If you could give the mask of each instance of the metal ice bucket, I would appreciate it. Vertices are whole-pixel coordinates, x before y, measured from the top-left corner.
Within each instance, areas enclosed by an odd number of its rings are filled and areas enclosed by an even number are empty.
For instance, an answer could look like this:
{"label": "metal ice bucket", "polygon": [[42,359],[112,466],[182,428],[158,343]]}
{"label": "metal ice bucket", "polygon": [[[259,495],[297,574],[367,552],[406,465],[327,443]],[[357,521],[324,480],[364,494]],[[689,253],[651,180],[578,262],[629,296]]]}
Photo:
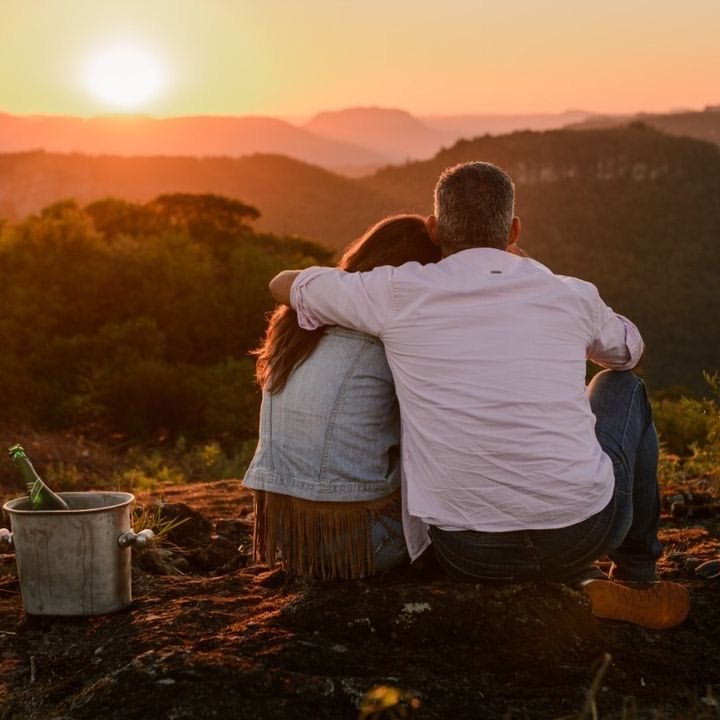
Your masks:
{"label": "metal ice bucket", "polygon": [[124,492],[65,492],[59,494],[70,505],[68,510],[31,511],[27,496],[6,502],[3,508],[10,518],[12,533],[4,532],[3,543],[15,546],[16,560],[23,604],[27,613],[35,615],[72,616],[98,615],[118,611],[132,602],[131,583],[131,546],[145,544],[152,535],[150,530],[135,534],[131,527],[131,511],[134,495]]}

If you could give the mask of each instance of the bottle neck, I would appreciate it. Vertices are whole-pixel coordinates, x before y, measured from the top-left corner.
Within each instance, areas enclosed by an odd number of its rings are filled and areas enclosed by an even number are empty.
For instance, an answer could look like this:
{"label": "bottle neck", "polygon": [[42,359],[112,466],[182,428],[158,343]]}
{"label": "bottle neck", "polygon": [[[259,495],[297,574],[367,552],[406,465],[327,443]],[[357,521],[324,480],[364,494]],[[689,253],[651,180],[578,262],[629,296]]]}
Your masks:
{"label": "bottle neck", "polygon": [[25,482],[34,482],[38,476],[28,457],[23,449],[19,446],[15,446],[9,450],[11,459],[16,463]]}

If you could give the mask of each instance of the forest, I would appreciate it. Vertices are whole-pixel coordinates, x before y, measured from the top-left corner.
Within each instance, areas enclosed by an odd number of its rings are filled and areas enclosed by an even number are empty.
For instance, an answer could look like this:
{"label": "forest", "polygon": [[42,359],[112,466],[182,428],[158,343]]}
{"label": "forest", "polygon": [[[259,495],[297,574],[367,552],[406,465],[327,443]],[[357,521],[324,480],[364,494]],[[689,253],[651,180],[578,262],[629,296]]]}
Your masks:
{"label": "forest", "polygon": [[266,312],[273,307],[266,283],[279,269],[329,262],[332,252],[309,241],[254,232],[250,223],[260,215],[257,209],[236,200],[213,195],[171,194],[140,205],[117,199],[100,200],[83,207],[71,200],[56,203],[18,223],[5,223],[0,234],[0,403],[3,426],[55,430],[71,428],[97,436],[150,440],[162,436],[194,442],[212,439],[232,448],[256,435],[258,395],[254,382],[254,360],[249,354],[262,338]]}

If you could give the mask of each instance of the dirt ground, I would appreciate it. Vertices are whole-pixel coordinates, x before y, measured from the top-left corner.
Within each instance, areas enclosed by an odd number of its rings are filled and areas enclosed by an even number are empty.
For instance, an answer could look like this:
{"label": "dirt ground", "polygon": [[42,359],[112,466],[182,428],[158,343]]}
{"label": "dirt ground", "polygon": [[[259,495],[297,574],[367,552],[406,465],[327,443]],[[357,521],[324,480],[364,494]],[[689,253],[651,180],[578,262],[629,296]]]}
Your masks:
{"label": "dirt ground", "polygon": [[[178,720],[186,718],[289,719],[370,717],[370,708],[389,706],[375,717],[456,720],[486,718],[719,718],[720,714],[720,578],[703,577],[694,570],[701,562],[720,558],[720,526],[713,505],[695,505],[697,488],[675,488],[667,494],[666,509],[681,491],[694,490],[696,495],[664,516],[662,576],[685,582],[693,598],[690,618],[680,627],[660,632],[593,618],[585,595],[560,584],[460,585],[445,579],[430,557],[396,573],[363,581],[324,583],[289,579],[282,570],[253,564],[251,556],[252,504],[238,480],[170,487],[137,500],[147,505],[161,499],[168,514],[189,517],[158,550],[133,551],[133,603],[126,609],[111,615],[65,619],[24,614],[13,554],[0,555],[0,720]],[[379,684],[388,688],[373,698],[365,694]],[[606,653],[611,657],[604,673],[600,671]]]}

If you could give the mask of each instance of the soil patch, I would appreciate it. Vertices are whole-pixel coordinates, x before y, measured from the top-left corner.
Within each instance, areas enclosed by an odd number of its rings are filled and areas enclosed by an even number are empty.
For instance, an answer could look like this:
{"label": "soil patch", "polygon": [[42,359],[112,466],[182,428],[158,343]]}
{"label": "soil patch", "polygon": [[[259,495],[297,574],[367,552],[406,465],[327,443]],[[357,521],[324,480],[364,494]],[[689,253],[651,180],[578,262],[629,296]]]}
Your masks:
{"label": "soil patch", "polygon": [[[592,618],[586,596],[561,584],[461,585],[447,580],[429,556],[402,571],[363,581],[320,583],[288,578],[282,570],[253,564],[251,556],[252,500],[237,480],[165,488],[159,497],[139,497],[146,506],[162,499],[166,512],[187,518],[159,548],[136,553],[133,572],[134,601],[129,609],[107,616],[71,619],[26,616],[23,611],[13,554],[0,555],[0,720],[109,720],[207,718],[369,718],[372,702],[382,718],[448,719],[580,717],[605,654],[612,657],[593,698],[600,718],[718,718],[720,689],[720,581],[694,572],[703,562],[720,558],[717,514],[711,511],[686,513],[698,488],[675,488],[668,492],[662,534],[665,546],[661,575],[687,584],[693,600],[690,618],[676,630],[656,631]],[[387,694],[366,695],[376,685],[388,686]],[[679,511],[678,493],[694,492]]]}

